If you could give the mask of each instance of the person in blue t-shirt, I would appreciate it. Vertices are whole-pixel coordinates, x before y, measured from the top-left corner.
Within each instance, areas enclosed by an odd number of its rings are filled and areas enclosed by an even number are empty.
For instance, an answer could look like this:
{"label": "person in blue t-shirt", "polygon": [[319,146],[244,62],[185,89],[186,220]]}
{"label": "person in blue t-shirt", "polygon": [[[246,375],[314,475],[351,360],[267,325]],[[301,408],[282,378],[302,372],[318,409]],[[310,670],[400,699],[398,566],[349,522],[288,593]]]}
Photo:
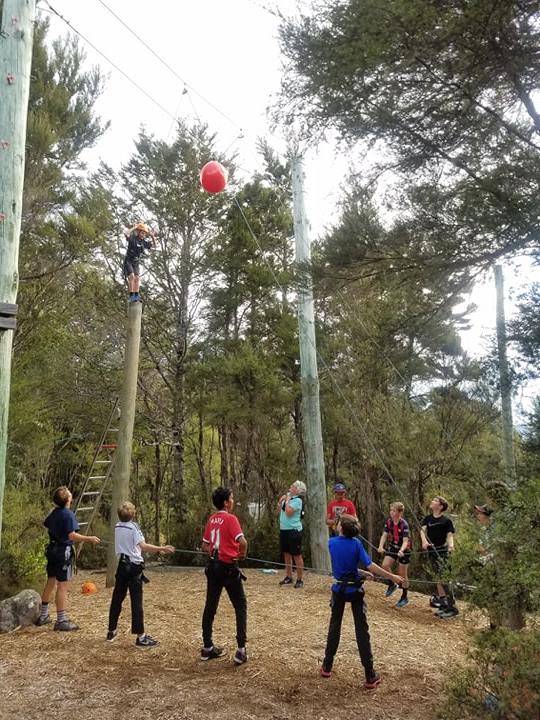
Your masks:
{"label": "person in blue t-shirt", "polygon": [[[364,599],[363,581],[374,574],[383,577],[401,585],[404,579],[389,572],[372,561],[358,538],[360,528],[357,518],[344,513],[340,518],[338,526],[339,536],[330,538],[328,542],[332,565],[332,573],[336,581],[332,586],[331,613],[325,654],[321,670],[321,676],[327,678],[331,676],[333,661],[339,645],[345,603],[350,603],[354,621],[357,644],[366,679],[364,687],[368,689],[375,689],[382,682],[379,674],[375,672],[372,653]],[[363,567],[368,573],[360,573],[359,566]]]}
{"label": "person in blue t-shirt", "polygon": [[79,629],[79,626],[69,620],[66,614],[68,583],[72,576],[73,552],[73,542],[85,542],[97,544],[101,541],[98,537],[82,535],[78,532],[80,528],[76,516],[70,509],[72,494],[66,486],[58,487],[52,497],[56,507],[50,512],[43,523],[49,534],[49,542],[46,548],[47,570],[48,579],[42,594],[41,611],[36,624],[41,626],[51,622],[49,615],[49,602],[56,587],[55,601],[57,613],[57,620],[54,626],[54,630],[61,631],[71,631]]}

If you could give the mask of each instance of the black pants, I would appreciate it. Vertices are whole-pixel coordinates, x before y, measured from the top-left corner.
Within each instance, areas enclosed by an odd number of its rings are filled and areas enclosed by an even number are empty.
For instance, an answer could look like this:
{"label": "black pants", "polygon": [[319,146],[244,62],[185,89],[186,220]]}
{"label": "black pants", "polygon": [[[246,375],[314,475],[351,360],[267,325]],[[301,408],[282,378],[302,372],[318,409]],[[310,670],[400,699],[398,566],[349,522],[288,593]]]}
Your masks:
{"label": "black pants", "polygon": [[361,661],[367,678],[373,677],[374,671],[373,660],[363,592],[346,593],[332,592],[331,603],[331,615],[326,648],[323,666],[325,670],[331,670],[334,658],[339,645],[343,615],[346,603],[350,604],[354,620],[356,639]]}
{"label": "black pants", "polygon": [[131,632],[135,634],[140,635],[144,633],[143,598],[143,565],[127,562],[120,559],[115,578],[115,585],[111,601],[109,613],[109,631],[116,630],[118,621],[121,611],[123,602],[129,589],[131,608]]}
{"label": "black pants", "polygon": [[436,550],[431,548],[428,552],[428,555],[435,579],[440,582],[446,594],[446,598],[444,601],[444,606],[452,608],[455,606],[455,599],[450,585],[448,582],[444,582],[440,579],[444,574],[448,568],[449,560],[448,551],[444,548]]}
{"label": "black pants", "polygon": [[227,565],[218,561],[211,561],[205,571],[207,578],[207,597],[202,620],[203,642],[205,648],[210,648],[212,644],[212,631],[213,623],[223,588],[224,587],[235,610],[236,622],[236,636],[238,647],[244,647],[246,642],[247,628],[247,603],[240,572],[236,565]]}

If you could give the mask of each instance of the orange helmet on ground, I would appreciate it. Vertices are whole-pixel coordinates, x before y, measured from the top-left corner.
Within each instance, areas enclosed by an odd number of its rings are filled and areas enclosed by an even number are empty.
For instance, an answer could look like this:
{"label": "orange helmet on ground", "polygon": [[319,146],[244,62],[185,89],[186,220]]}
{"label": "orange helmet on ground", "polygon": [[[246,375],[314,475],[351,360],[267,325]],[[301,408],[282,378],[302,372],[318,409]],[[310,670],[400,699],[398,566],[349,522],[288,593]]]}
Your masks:
{"label": "orange helmet on ground", "polygon": [[150,234],[150,228],[145,223],[139,222],[134,226],[134,230],[137,231],[141,231],[147,234]]}
{"label": "orange helmet on ground", "polygon": [[93,582],[89,581],[85,581],[82,585],[81,590],[82,594],[92,594],[97,592],[97,588],[96,586]]}

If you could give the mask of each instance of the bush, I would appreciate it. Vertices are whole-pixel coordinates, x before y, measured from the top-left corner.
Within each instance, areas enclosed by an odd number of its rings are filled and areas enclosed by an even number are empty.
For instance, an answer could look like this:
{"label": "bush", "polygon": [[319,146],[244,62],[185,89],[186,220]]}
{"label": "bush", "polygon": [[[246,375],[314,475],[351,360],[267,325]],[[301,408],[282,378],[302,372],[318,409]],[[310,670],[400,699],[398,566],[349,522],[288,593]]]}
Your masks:
{"label": "bush", "polygon": [[28,487],[16,488],[7,484],[4,499],[4,518],[2,532],[2,549],[0,553],[0,599],[11,596],[25,588],[39,588],[44,579],[45,560],[44,551],[47,540],[46,532],[42,524],[46,514],[44,497],[33,488]]}
{"label": "bush", "polygon": [[470,652],[470,662],[468,666],[459,671],[457,675],[448,685],[448,700],[438,717],[448,720],[518,720],[532,720],[540,717],[540,629],[516,632],[503,628],[493,632],[485,632],[476,634],[473,647]]}

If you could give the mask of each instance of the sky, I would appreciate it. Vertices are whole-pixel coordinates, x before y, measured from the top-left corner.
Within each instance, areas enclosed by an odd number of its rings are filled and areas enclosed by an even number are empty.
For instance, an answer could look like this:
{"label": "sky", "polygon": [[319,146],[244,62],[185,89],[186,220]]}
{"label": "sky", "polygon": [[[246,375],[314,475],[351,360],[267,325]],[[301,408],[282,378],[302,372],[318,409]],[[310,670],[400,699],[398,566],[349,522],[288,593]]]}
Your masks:
{"label": "sky", "polygon": [[[161,139],[172,137],[175,117],[206,122],[217,135],[216,144],[219,151],[236,151],[241,172],[247,176],[259,167],[256,145],[257,138],[264,136],[281,152],[286,148],[284,137],[271,131],[267,110],[279,92],[282,61],[277,37],[279,18],[265,7],[278,9],[285,15],[294,15],[300,0],[133,0],[49,0],[52,7],[82,35],[88,63],[100,66],[106,77],[106,88],[96,108],[103,118],[111,121],[111,128],[85,158],[90,168],[97,166],[102,159],[116,169],[131,156],[140,126]],[[320,145],[306,155],[306,207],[314,239],[335,219],[343,178],[347,175],[348,160],[329,145]],[[478,308],[471,318],[471,330],[462,333],[462,344],[470,355],[484,353],[495,326],[494,285],[492,275],[487,277],[477,284],[466,301],[474,303]],[[506,269],[507,318],[513,316],[515,295],[537,271],[521,258]],[[169,70],[105,8],[105,4],[147,43],[175,72]],[[51,37],[64,35],[70,30],[64,21],[48,11],[51,24]],[[139,85],[139,90],[90,45],[95,47]],[[521,411],[519,397],[515,409]]]}

